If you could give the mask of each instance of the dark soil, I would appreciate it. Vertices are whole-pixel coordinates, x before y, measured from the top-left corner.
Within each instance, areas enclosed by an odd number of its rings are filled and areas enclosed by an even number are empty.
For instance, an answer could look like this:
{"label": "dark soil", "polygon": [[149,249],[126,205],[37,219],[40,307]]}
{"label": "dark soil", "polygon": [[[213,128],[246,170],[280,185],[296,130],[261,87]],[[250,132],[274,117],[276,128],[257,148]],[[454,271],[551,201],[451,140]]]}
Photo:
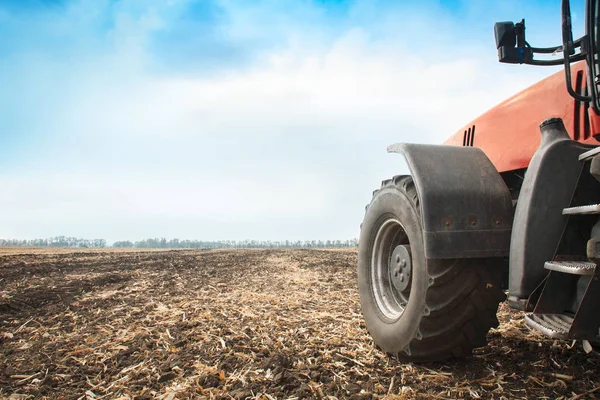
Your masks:
{"label": "dark soil", "polygon": [[513,398],[595,398],[600,382],[600,356],[595,352],[586,355],[580,343],[548,340],[532,332],[523,324],[522,314],[501,306],[499,328],[490,332],[488,346],[477,350],[471,359],[442,364],[403,364],[377,350],[365,329],[360,311],[356,280],[356,253],[352,251],[288,250],[139,251],[63,252],[0,253],[0,398],[96,399],[279,398]]}

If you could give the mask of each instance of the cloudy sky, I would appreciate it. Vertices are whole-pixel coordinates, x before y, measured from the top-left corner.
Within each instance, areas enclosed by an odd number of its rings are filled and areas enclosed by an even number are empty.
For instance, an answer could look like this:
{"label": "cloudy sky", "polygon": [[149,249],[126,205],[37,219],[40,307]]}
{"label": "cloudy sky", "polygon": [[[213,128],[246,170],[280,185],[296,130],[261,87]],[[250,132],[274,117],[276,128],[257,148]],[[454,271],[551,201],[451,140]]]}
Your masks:
{"label": "cloudy sky", "polygon": [[[560,42],[560,1],[506,0],[492,2],[465,0],[376,1],[276,0],[256,1],[208,0],[0,0],[0,238],[32,238],[62,235],[116,240],[158,237],[216,240],[344,239],[357,237],[365,206],[382,179],[407,171],[402,156],[386,154],[387,145],[397,142],[439,143],[489,107],[551,73],[553,69],[497,64],[493,33],[494,21],[526,19],[529,42],[542,47]],[[580,0],[573,5],[575,24],[582,24]]]}

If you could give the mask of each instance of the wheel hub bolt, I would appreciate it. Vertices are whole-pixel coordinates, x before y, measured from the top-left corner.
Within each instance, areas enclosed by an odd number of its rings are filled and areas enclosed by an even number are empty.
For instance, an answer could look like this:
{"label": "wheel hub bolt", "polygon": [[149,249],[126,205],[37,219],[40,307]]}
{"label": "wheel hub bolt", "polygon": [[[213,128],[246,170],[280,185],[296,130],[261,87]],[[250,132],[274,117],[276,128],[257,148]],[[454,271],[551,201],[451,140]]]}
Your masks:
{"label": "wheel hub bolt", "polygon": [[412,273],[412,264],[410,250],[408,245],[397,245],[388,259],[387,272],[390,284],[392,284],[395,290],[399,292],[404,292],[409,289]]}

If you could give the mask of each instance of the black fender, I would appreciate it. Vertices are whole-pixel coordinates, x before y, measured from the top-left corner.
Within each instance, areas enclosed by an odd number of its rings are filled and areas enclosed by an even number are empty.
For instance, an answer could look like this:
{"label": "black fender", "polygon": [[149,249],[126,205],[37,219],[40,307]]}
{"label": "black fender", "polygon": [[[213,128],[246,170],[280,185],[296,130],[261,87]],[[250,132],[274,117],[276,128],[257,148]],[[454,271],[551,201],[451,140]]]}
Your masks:
{"label": "black fender", "polygon": [[545,262],[553,260],[568,220],[568,216],[562,214],[562,210],[570,205],[582,172],[584,164],[577,159],[580,154],[594,147],[571,140],[561,119],[551,118],[540,124],[541,142],[527,169],[517,202],[514,220],[515,230],[512,236],[509,277],[509,302],[513,307],[523,309],[527,299],[547,275],[548,271],[544,267]]}
{"label": "black fender", "polygon": [[509,255],[513,215],[513,206],[509,190],[504,181],[484,152],[479,148],[441,145],[403,144],[395,144],[388,147],[388,152],[403,154],[410,170],[419,196],[424,239],[424,251],[427,259],[505,257]]}

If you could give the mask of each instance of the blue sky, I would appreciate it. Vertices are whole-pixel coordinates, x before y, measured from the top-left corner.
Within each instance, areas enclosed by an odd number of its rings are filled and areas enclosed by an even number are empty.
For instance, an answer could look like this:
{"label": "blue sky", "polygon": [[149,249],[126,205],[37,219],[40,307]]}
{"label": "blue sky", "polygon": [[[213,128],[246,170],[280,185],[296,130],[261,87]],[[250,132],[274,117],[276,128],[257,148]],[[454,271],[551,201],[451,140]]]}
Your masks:
{"label": "blue sky", "polygon": [[[204,239],[330,239],[357,237],[364,206],[382,179],[407,171],[402,158],[385,152],[387,144],[398,142],[438,143],[486,109],[557,69],[497,64],[492,30],[494,21],[526,19],[528,39],[534,46],[556,45],[560,39],[560,1],[418,1],[321,1],[97,0],[6,0],[0,2],[0,180],[0,237],[32,238],[59,235],[105,238],[109,241],[159,236]],[[582,1],[573,2],[574,24],[582,24]]]}

